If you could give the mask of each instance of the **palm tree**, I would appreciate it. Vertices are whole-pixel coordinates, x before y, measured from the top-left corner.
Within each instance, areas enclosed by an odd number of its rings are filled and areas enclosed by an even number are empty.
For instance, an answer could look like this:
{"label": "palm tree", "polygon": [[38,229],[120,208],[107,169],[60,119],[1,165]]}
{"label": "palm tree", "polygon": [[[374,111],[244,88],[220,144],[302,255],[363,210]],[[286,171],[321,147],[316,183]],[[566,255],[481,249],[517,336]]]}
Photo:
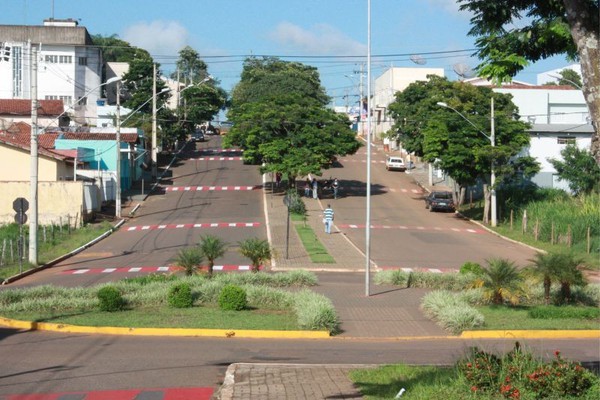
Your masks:
{"label": "palm tree", "polygon": [[583,274],[577,267],[582,263],[581,259],[576,257],[574,254],[569,252],[570,253],[563,253],[561,259],[561,264],[558,268],[556,280],[557,279],[561,286],[560,291],[561,299],[568,303],[571,301],[571,286],[585,286],[587,282]]}
{"label": "palm tree", "polygon": [[250,259],[252,266],[252,272],[258,272],[261,264],[266,260],[270,260],[272,256],[272,252],[269,244],[267,240],[263,240],[256,238],[250,238],[245,240],[238,243],[240,247],[239,250],[240,254]]}
{"label": "palm tree", "polygon": [[186,276],[190,276],[194,274],[199,265],[203,262],[203,256],[199,249],[195,247],[190,247],[181,249],[178,253],[175,260],[175,264],[183,268]]}
{"label": "palm tree", "polygon": [[491,299],[493,304],[503,304],[505,298],[509,298],[512,304],[516,304],[523,291],[521,286],[522,278],[517,268],[514,263],[505,259],[492,259],[486,261],[488,265],[483,271],[483,275],[475,280],[474,286],[483,287],[486,292],[487,297]]}
{"label": "palm tree", "polygon": [[550,295],[552,282],[558,278],[560,268],[564,263],[564,254],[555,252],[546,254],[538,253],[536,254],[534,259],[529,260],[534,263],[532,273],[542,278],[543,282],[544,290],[545,304],[550,304]]}
{"label": "palm tree", "polygon": [[225,254],[227,247],[227,243],[220,238],[212,235],[202,236],[199,244],[199,248],[201,253],[208,262],[208,273],[209,277],[212,277],[214,264],[216,259],[223,256]]}

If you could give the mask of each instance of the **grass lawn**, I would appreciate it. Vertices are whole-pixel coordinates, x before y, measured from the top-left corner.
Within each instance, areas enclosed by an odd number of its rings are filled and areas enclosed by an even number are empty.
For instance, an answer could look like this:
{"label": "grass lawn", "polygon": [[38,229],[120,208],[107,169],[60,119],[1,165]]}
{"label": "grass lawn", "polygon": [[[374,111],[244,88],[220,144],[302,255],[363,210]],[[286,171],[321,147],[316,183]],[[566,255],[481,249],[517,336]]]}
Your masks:
{"label": "grass lawn", "polygon": [[[48,241],[44,243],[42,234],[38,234],[38,264],[42,265],[51,261],[89,242],[109,230],[112,226],[109,222],[98,224],[91,224],[79,229],[73,230],[69,234],[65,228],[62,232],[56,232],[53,240],[49,239],[50,234],[48,234]],[[20,269],[18,261],[0,267],[0,280],[6,279],[19,273]],[[25,258],[23,262],[23,272],[32,268],[32,267]]]}
{"label": "grass lawn", "polygon": [[542,329],[551,330],[574,329],[600,329],[600,319],[554,318],[556,319],[543,319],[531,318],[528,314],[528,307],[524,306],[513,307],[507,306],[481,306],[476,308],[484,315],[485,321],[483,329],[490,330],[501,330],[516,329],[535,330]]}
{"label": "grass lawn", "polygon": [[427,400],[444,398],[446,400],[465,398],[465,393],[461,393],[457,388],[453,386],[453,380],[457,377],[454,367],[414,366],[409,366],[401,364],[389,365],[369,369],[352,370],[349,377],[367,399],[395,399],[402,387],[406,390],[399,399],[420,399]]}
{"label": "grass lawn", "polygon": [[298,224],[295,228],[301,240],[313,263],[335,263],[335,260],[328,254],[326,249],[318,239],[315,233],[311,227]]}
{"label": "grass lawn", "polygon": [[58,314],[24,313],[4,314],[3,317],[32,321],[87,326],[142,327],[171,328],[169,327],[186,328],[223,329],[274,330],[299,330],[296,316],[292,312],[269,310],[222,311],[218,307],[202,306],[181,309],[164,306],[122,311],[117,312],[88,311],[79,313],[75,311]]}

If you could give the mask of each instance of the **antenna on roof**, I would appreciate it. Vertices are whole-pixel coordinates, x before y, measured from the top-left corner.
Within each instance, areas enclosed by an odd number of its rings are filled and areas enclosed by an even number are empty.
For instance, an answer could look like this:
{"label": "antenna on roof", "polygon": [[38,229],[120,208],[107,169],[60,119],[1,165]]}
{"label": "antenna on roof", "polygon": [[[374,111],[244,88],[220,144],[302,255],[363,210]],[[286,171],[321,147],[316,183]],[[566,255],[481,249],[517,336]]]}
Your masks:
{"label": "antenna on roof", "polygon": [[466,78],[470,78],[474,75],[474,71],[466,64],[462,63],[458,63],[453,65],[453,70],[459,77],[460,82]]}
{"label": "antenna on roof", "polygon": [[412,55],[411,54],[410,59],[413,63],[420,65],[422,65],[426,64],[426,61],[422,56],[418,55]]}

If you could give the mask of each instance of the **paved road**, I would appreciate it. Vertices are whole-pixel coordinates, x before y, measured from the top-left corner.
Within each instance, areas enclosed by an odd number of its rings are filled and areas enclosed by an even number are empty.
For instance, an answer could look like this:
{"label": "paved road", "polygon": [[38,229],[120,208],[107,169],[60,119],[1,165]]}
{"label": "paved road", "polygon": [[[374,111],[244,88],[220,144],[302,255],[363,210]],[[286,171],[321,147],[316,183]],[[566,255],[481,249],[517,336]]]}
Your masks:
{"label": "paved road", "polygon": [[[387,171],[384,164],[385,154],[376,150],[372,155],[371,180],[372,184],[371,207],[371,258],[378,267],[458,269],[468,260],[485,265],[486,260],[492,258],[507,258],[524,267],[534,255],[534,251],[521,245],[511,243],[487,232],[479,226],[452,213],[434,212],[425,209],[423,197],[428,193],[415,183],[410,174]],[[366,184],[365,151],[363,148],[357,155],[343,158],[331,169],[324,172],[324,176],[334,176],[341,180],[342,196],[339,200],[323,199],[323,203],[330,202],[335,209],[336,227],[364,252],[366,251],[365,240],[366,215],[365,208]]]}
{"label": "paved road", "polygon": [[237,252],[237,242],[250,237],[267,238],[262,201],[261,179],[256,166],[243,165],[239,152],[221,151],[221,137],[209,136],[208,142],[191,143],[167,173],[156,191],[150,195],[136,213],[134,218],[130,219],[116,232],[92,247],[60,263],[56,266],[16,282],[12,286],[43,284],[71,286],[85,286],[148,273],[172,270],[175,257],[182,248],[198,244],[202,235],[210,234],[220,237],[231,245],[225,256],[218,261],[226,266],[248,265],[249,261]]}

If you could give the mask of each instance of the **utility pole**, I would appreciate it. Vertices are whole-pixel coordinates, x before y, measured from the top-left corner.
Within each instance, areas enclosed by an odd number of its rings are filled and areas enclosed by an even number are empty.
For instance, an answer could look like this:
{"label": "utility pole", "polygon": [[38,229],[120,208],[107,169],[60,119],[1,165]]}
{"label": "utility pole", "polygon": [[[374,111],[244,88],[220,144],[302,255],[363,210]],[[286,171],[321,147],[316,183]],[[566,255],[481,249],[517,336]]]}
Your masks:
{"label": "utility pole", "polygon": [[120,80],[117,83],[117,99],[116,120],[117,124],[116,129],[116,188],[115,211],[115,215],[117,218],[121,218],[121,154],[120,149],[121,143],[121,125],[120,102]]}
{"label": "utility pole", "polygon": [[359,88],[360,96],[359,103],[360,127],[361,133],[363,137],[365,136],[364,131],[365,123],[364,125],[363,112],[363,68],[364,64],[361,64],[360,69],[360,81]]}
{"label": "utility pole", "polygon": [[38,107],[38,88],[37,80],[38,74],[37,53],[37,49],[34,49],[30,46],[29,54],[30,58],[31,84],[31,124],[30,147],[30,156],[31,160],[30,171],[30,205],[29,254],[29,262],[36,267],[38,263],[37,250],[38,210],[38,131],[37,133],[38,117],[37,113]]}
{"label": "utility pole", "polygon": [[152,109],[152,144],[151,142],[152,150],[151,154],[152,160],[152,176],[154,182],[157,176],[157,125],[156,116],[157,112],[156,97],[156,63],[153,63],[153,86]]}
{"label": "utility pole", "polygon": [[[491,226],[496,228],[497,224],[497,203],[495,183],[495,167],[494,156],[492,153],[491,175],[490,180],[491,188]],[[493,152],[495,145],[495,127],[494,104],[494,99],[495,98],[491,97],[491,128],[490,139],[492,150]]]}

